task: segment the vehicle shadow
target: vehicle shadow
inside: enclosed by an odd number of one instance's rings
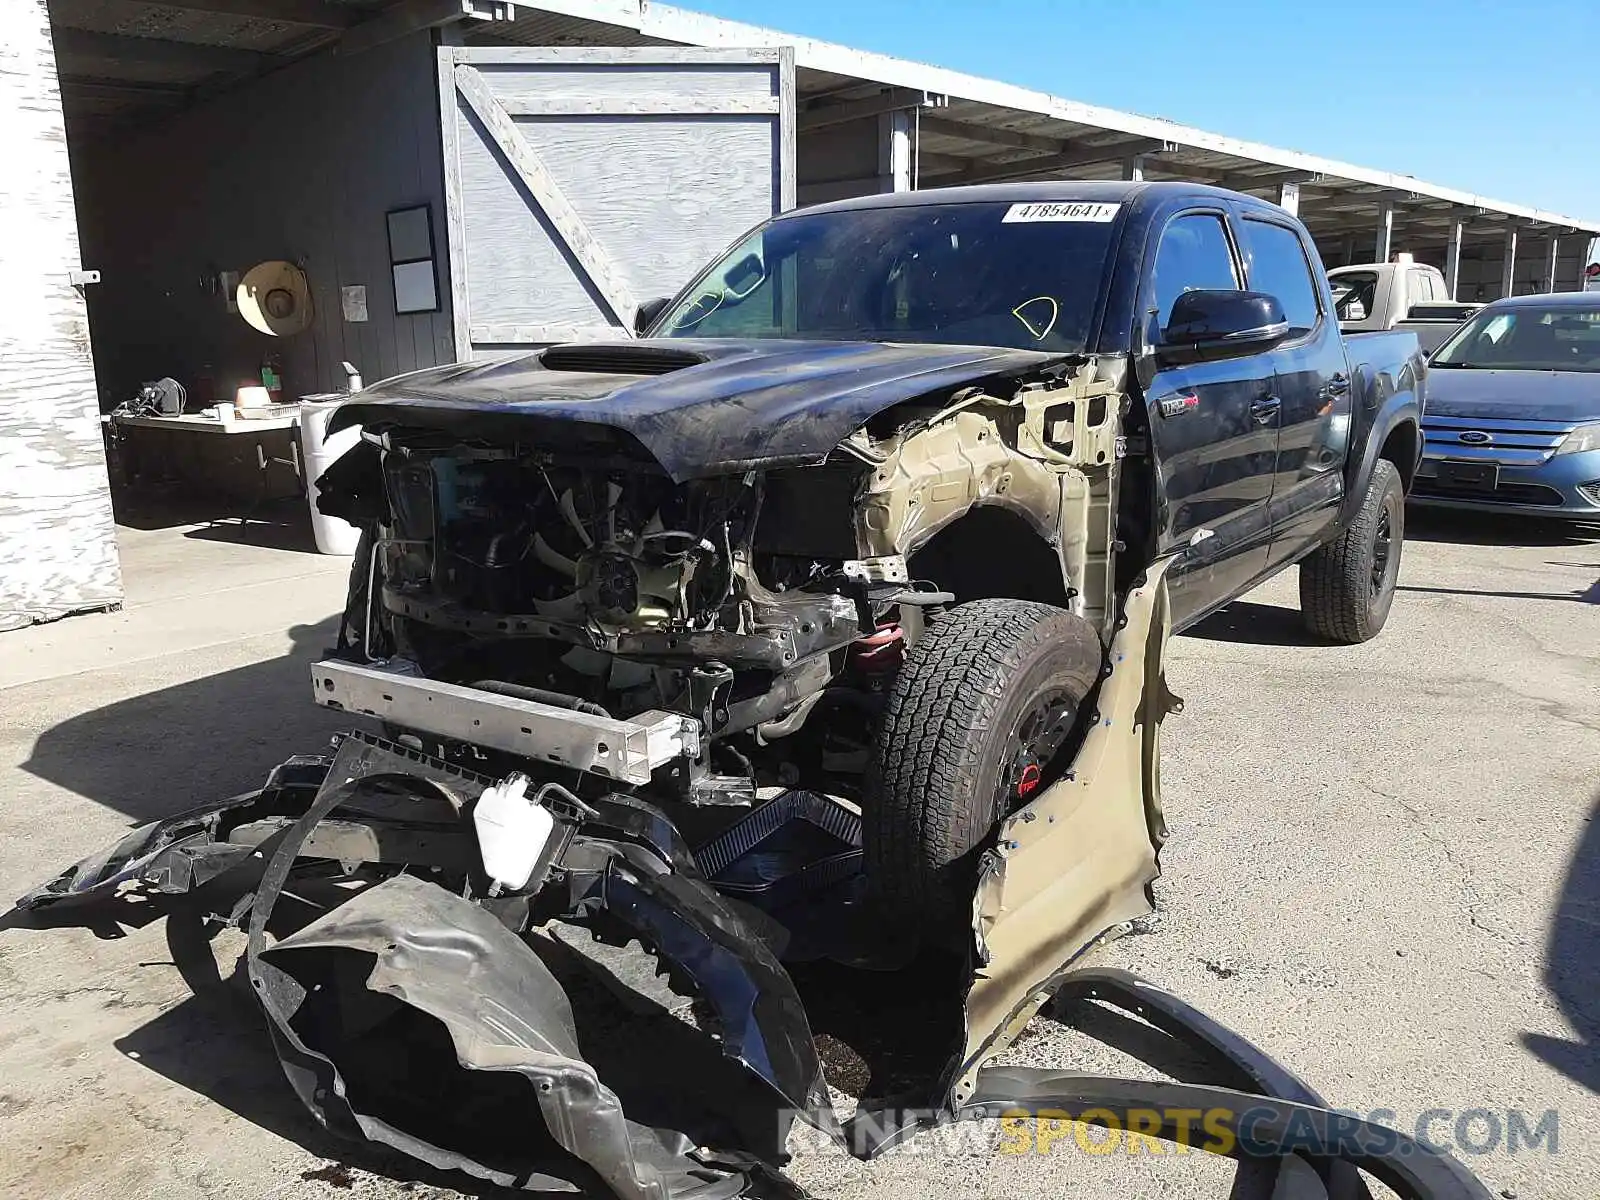
[[[1521,545],[1555,547],[1573,545],[1588,545],[1600,540],[1600,522],[1592,525],[1495,513],[1476,513],[1456,510],[1425,508],[1412,505],[1406,511],[1405,539],[1412,541],[1485,546]]]
[[[222,542],[313,555],[318,553],[310,523],[301,504],[296,513],[269,512],[211,519],[207,523],[186,531],[183,536],[189,539]]]
[[[318,554],[306,503],[302,497],[279,499],[252,506],[160,494],[114,497],[114,516],[118,526],[141,531],[154,531],[186,527],[182,536],[192,539],[224,542],[308,554]]]
[[[1546,950],[1544,979],[1563,1014],[1578,1034],[1572,1040],[1531,1032],[1522,1034],[1523,1044],[1546,1064],[1593,1092],[1600,1093],[1600,957],[1595,953],[1600,934],[1600,793],[1597,797],[1569,866]]]
[[[1252,644],[1267,646],[1322,646],[1328,644],[1309,631],[1299,610],[1249,601],[1234,601],[1183,632],[1182,636],[1211,641]]]
[[[270,769],[294,753],[316,753],[326,746],[331,733],[350,726],[351,720],[312,704],[308,668],[335,643],[338,619],[291,628],[292,649],[285,655],[131,697],[69,718],[40,734],[22,767],[28,772],[143,823],[260,787]]]
[[[1497,591],[1499,590],[1398,585],[1396,590],[1403,592],[1442,595],[1469,595],[1529,600],[1546,600],[1569,601],[1591,604],[1600,604],[1600,579],[1581,591],[1565,593],[1553,592]]]
[[[113,1043],[117,1049],[145,1067],[324,1160],[323,1165],[301,1172],[301,1180],[322,1182],[341,1190],[358,1186],[355,1170],[414,1186],[418,1184],[439,1189],[439,1195],[460,1194],[488,1200],[504,1200],[529,1194],[476,1180],[466,1174],[435,1169],[422,1162],[374,1144],[341,1139],[318,1124],[293,1091],[279,1064],[264,1017],[240,974],[216,989],[191,996]]]

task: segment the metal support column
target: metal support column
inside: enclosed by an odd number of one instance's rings
[[[913,157],[912,132],[914,117],[910,109],[899,109],[880,115],[880,192],[907,192],[913,190]]]
[[[1509,225],[1506,231],[1501,287],[1501,297],[1508,297],[1514,295],[1515,269],[1517,250],[1518,232],[1515,225]]]
[[[1461,251],[1465,224],[1464,220],[1454,219],[1450,220],[1444,271],[1447,294],[1452,301],[1458,299],[1457,291],[1458,287]]]
[[[1378,226],[1376,232],[1373,262],[1386,263],[1390,261],[1394,218],[1394,202],[1390,200],[1383,200],[1380,205]]]
[[[1142,182],[1144,178],[1145,157],[1141,155],[1122,160],[1122,180],[1132,182]]]
[[[1300,196],[1300,182],[1296,180],[1291,180],[1279,183],[1277,204],[1291,214],[1298,215]]]
[[[1555,292],[1557,288],[1557,274],[1558,270],[1560,241],[1559,237],[1553,234],[1548,238],[1543,287],[1544,292]]]

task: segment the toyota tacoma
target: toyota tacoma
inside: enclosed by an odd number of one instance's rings
[[[361,426],[363,441],[317,481],[323,509],[364,529],[336,649],[311,672],[317,702],[367,720],[326,754],[289,759],[260,792],[146,826],[23,899],[24,909],[65,911],[135,892],[198,904],[248,932],[247,969],[292,1084],[326,1126],[518,1187],[578,1176],[630,1198],[732,1194],[784,1161],[780,1127],[751,1117],[766,1102],[875,1154],[931,1118],[1144,1098],[1155,1088],[992,1064],[1053,993],[1111,1000],[1234,1059],[1232,1082],[1285,1119],[1323,1110],[1310,1088],[1149,985],[1081,970],[1085,950],[1148,910],[1162,841],[1157,726],[1177,706],[1161,672],[1166,637],[1296,562],[1307,624],[1324,639],[1359,643],[1384,625],[1400,564],[1404,495],[1417,469],[1423,361],[1410,334],[1341,337],[1314,243],[1293,215],[1260,200],[1199,185],[1059,182],[878,196],[786,214],[764,223],[672,299],[644,306],[637,337],[428,369],[371,386],[340,409],[333,427]],[[1405,1195],[1480,1195],[1450,1160],[1384,1131],[1387,1149],[1317,1142],[1318,1171],[1358,1161]],[[845,1128],[836,1118],[815,1035],[860,1027],[862,1017],[904,1049],[873,1068],[875,1096]],[[620,1050],[646,1010],[698,1028],[735,1077],[667,1066],[675,1035]],[[634,1017],[597,1027],[604,994]]]

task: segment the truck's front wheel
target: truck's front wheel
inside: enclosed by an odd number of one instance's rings
[[[1391,606],[1398,577],[1404,532],[1404,487],[1397,467],[1386,459],[1377,461],[1361,506],[1354,520],[1339,537],[1302,560],[1299,575],[1301,606],[1308,628],[1318,636],[1352,645],[1371,639],[1382,629]]]
[[[1104,652],[1093,628],[1077,615],[1042,603],[991,598],[960,605],[933,623],[909,652],[893,686],[875,744],[864,797],[864,848],[869,885],[887,909],[914,922],[916,931],[939,942],[970,925],[976,858],[1001,817],[1036,794],[1065,768],[1081,706],[1099,677]]]

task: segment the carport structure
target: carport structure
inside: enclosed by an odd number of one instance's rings
[[[0,252],[0,476],[0,629],[117,603],[121,598],[99,417],[149,380],[171,375],[187,387],[191,410],[231,397],[239,384],[282,377],[285,399],[342,388],[348,361],[368,380],[497,350],[631,332],[634,305],[682,286],[696,265],[763,216],[793,205],[892,190],[1036,178],[1197,179],[1269,197],[1301,214],[1331,266],[1410,253],[1443,269],[1461,300],[1577,286],[1595,223],[871,53],[634,0],[15,0],[0,7],[0,144],[19,186],[0,192],[0,217],[15,234]],[[274,339],[247,327],[230,301],[241,269],[286,259],[306,276],[312,320],[297,336]]]
[[[66,108],[84,130],[196,101],[294,57],[331,49],[347,54],[430,27],[446,42],[558,47],[601,46],[794,47],[800,204],[877,191],[1042,178],[1195,179],[1270,198],[1297,212],[1315,234],[1328,266],[1386,260],[1403,251],[1442,268],[1457,299],[1486,300],[1505,294],[1578,288],[1589,242],[1600,224],[1376,170],[1096,106],[973,76],[639,0],[163,0],[50,0]]]

